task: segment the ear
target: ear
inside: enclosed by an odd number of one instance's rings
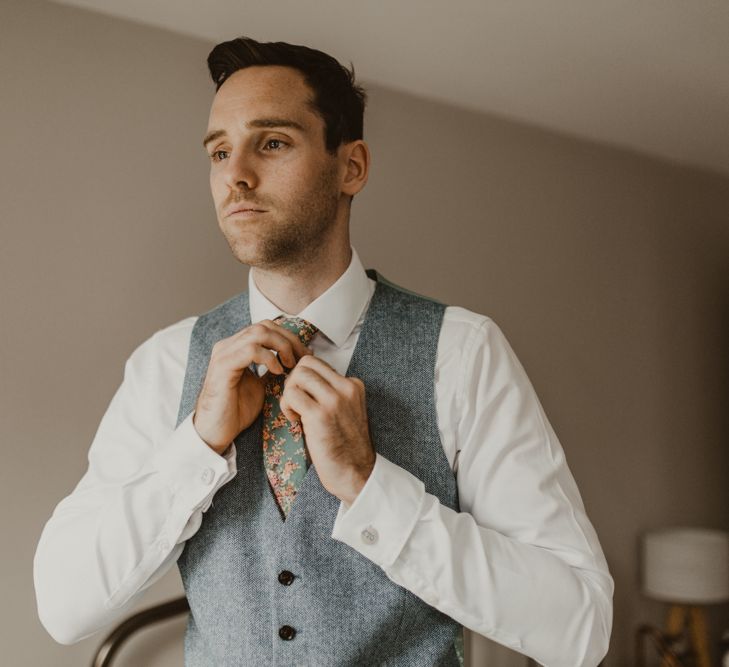
[[[343,171],[341,190],[343,194],[354,196],[362,190],[367,182],[370,162],[370,153],[367,144],[362,140],[356,140],[339,146],[340,156],[340,161]]]

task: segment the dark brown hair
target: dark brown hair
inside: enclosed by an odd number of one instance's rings
[[[207,62],[211,77],[216,85],[216,92],[228,78],[237,70],[256,65],[277,65],[291,67],[301,72],[313,93],[312,108],[323,119],[325,127],[325,144],[328,151],[333,154],[341,144],[363,138],[363,118],[366,101],[366,91],[354,82],[354,68],[351,62],[349,70],[342,66],[337,60],[325,53],[308,47],[279,42],[262,43],[246,37],[239,37],[214,46],[208,57]]]

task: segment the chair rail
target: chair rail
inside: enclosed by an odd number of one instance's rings
[[[110,667],[115,657],[122,646],[134,633],[155,623],[167,620],[189,611],[189,606],[186,597],[181,597],[143,610],[134,614],[122,622],[111,631],[100,646],[93,658],[92,667]]]

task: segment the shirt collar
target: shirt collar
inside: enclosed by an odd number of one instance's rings
[[[356,325],[371,296],[370,281],[356,251],[352,247],[352,256],[348,268],[328,289],[297,314],[285,313],[270,301],[257,287],[250,270],[248,278],[249,299],[251,323],[255,323],[264,319],[274,319],[280,315],[300,317],[314,325],[339,348],[344,344]]]

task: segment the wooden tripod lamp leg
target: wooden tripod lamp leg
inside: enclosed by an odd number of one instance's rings
[[[696,663],[697,667],[711,667],[707,625],[704,609],[698,606],[692,606],[688,608],[689,614],[689,636],[692,647],[696,655]]]
[[[670,606],[667,614],[666,629],[666,634],[670,637],[679,637],[684,631],[688,610],[686,606],[674,604]],[[675,661],[668,657],[664,657],[661,662],[661,667],[675,667]]]
[[[696,667],[711,667],[708,636],[706,617],[703,608],[697,606],[677,605],[671,605],[668,612],[666,624],[666,631],[669,636],[678,637],[687,630],[690,646],[696,658]],[[671,659],[664,658],[661,663],[661,667],[673,667]]]

